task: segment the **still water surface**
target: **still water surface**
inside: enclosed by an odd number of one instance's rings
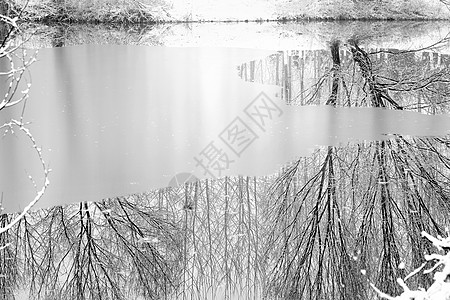
[[[247,82],[239,77],[238,66],[252,59],[265,59],[274,52],[236,48],[171,48],[135,46],[88,45],[40,50],[37,61],[31,69],[32,86],[24,117],[31,123],[29,127],[42,147],[44,156],[52,170],[50,188],[39,203],[40,207],[103,199],[167,186],[175,174],[187,172],[198,178],[218,178],[231,175],[260,176],[272,174],[287,162],[308,154],[319,145],[339,145],[349,141],[380,140],[391,134],[422,136],[445,135],[449,127],[450,119],[446,116],[428,116],[412,112],[362,108],[333,108],[325,106],[298,107],[286,104],[281,98],[282,91],[277,86]],[[25,204],[20,199],[29,199],[35,191],[28,175],[39,181],[40,168],[25,141],[11,134],[3,138],[0,151],[3,166],[0,179],[5,208],[8,213],[22,209]],[[3,121],[10,117],[20,115],[22,107],[17,106],[1,116]],[[8,170],[22,170],[13,174]]]
[[[26,41],[27,48],[42,48],[27,78],[33,82],[25,109],[21,105],[1,111],[1,123],[23,115],[51,170],[50,185],[38,207],[53,207],[34,212],[12,234],[8,236],[16,247],[5,249],[1,266],[8,270],[17,270],[41,283],[41,296],[64,300],[69,295],[104,298],[116,288],[127,299],[228,299],[273,299],[371,299],[376,297],[368,282],[395,296],[402,292],[395,280],[420,266],[430,245],[419,235],[422,230],[442,235],[450,224],[448,140],[449,121],[448,25],[440,23],[395,22],[357,23],[326,23],[198,24],[121,30],[92,27],[36,27],[42,32]],[[4,206],[8,212],[20,211],[33,195],[42,177],[42,169],[28,140],[18,131],[4,134],[0,144],[0,189]],[[181,173],[196,178],[220,178],[174,188],[155,190],[170,185],[174,176]],[[418,275],[411,288],[432,283],[432,275]],[[32,254],[37,264],[24,267],[16,261]],[[0,282],[6,289],[15,290],[17,285],[13,280]],[[2,60],[2,71],[9,71],[9,64]]]

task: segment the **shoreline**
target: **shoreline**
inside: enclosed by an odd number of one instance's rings
[[[251,23],[276,22],[280,23],[299,22],[342,22],[361,21],[365,22],[388,21],[450,21],[450,10],[446,15],[442,12],[431,11],[420,13],[407,7],[403,11],[392,7],[371,7],[366,11],[359,10],[359,5],[346,12],[332,7],[327,11],[322,11],[325,7],[318,7],[315,11],[308,7],[303,11],[294,8],[289,12],[286,7],[279,8],[269,15],[262,11],[260,15],[238,16],[229,16],[225,17],[215,16],[213,12],[199,12],[195,14],[166,7],[149,7],[145,6],[139,7],[113,6],[107,3],[101,6],[78,6],[67,4],[62,8],[52,3],[35,3],[27,6],[20,17],[21,22],[47,24],[71,24],[140,25],[217,23]]]
[[[311,18],[306,18],[300,17],[290,18],[284,17],[276,19],[256,19],[234,20],[170,20],[129,21],[94,20],[88,19],[77,19],[65,18],[61,16],[56,16],[54,17],[35,18],[26,17],[22,18],[21,23],[34,23],[51,26],[52,25],[103,25],[120,26],[124,25],[131,26],[157,25],[172,24],[197,24],[214,23],[218,24],[223,23],[277,23],[281,24],[294,23],[325,22],[329,23],[336,22],[338,23],[343,22],[443,22],[450,21],[450,18],[377,18],[327,18],[323,17]]]

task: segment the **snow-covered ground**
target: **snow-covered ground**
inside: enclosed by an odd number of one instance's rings
[[[368,2],[366,7],[355,1],[347,0],[251,0],[167,0],[169,8],[168,11],[172,17],[178,20],[192,20],[196,21],[201,20],[227,21],[234,20],[252,20],[286,18],[294,18],[299,16],[303,16],[309,18],[315,18],[319,17],[326,18],[392,18],[398,19],[427,17],[430,18],[445,18],[450,16],[449,11],[445,5],[439,0],[410,0],[406,1],[398,0],[394,0],[379,2]]]
[[[275,5],[274,1],[264,0],[228,0],[224,1],[210,0],[172,0],[173,9],[170,12],[172,16],[179,20],[219,20],[223,21],[238,20],[246,20],[271,19],[275,18],[274,12],[275,10]]]

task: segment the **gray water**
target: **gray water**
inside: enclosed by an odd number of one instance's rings
[[[231,48],[172,48],[139,46],[87,45],[42,50],[37,54],[38,60],[30,69],[31,89],[24,116],[51,169],[51,185],[38,206],[43,207],[103,199],[120,195],[125,195],[168,186],[172,178],[179,173],[189,173],[198,178],[218,178],[235,175],[258,176],[273,174],[286,163],[309,153],[319,146],[337,146],[351,141],[382,140],[388,133],[417,136],[441,136],[447,133],[450,120],[447,115],[432,116],[409,112],[363,108],[333,108],[325,106],[299,107],[285,104],[278,87],[243,81],[238,75],[237,66],[251,59],[270,56],[273,52]],[[29,199],[36,191],[30,176],[37,182],[42,181],[41,169],[25,140],[13,135],[5,135],[0,150],[2,170],[0,178],[4,206],[7,213],[21,210],[27,204],[20,199]],[[23,107],[19,105],[2,114],[2,123],[21,114]],[[12,176],[9,170],[24,170]]]

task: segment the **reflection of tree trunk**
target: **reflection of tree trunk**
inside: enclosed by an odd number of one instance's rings
[[[283,59],[282,63],[283,69],[283,88],[284,98],[287,104],[291,102],[291,82],[292,84],[291,77],[291,65],[290,67],[291,62],[291,58],[290,54],[287,50],[285,55],[283,55]],[[285,62],[284,57],[286,57],[286,61]]]
[[[52,38],[52,46],[55,47],[64,47],[65,45],[65,34],[64,27],[62,26],[57,26]]]
[[[386,90],[383,86],[383,84],[379,82],[377,76],[373,72],[373,67],[372,62],[368,54],[358,46],[356,41],[349,41],[350,47],[354,60],[358,65],[361,71],[362,76],[365,80],[365,84],[369,90],[369,94],[371,98],[371,105],[375,107],[388,107],[388,105],[395,109],[400,110],[404,108],[391,98]]]
[[[268,294],[286,299],[368,299],[366,292],[363,287],[364,283],[350,258],[345,226],[341,223],[343,219],[341,203],[337,187],[338,169],[335,161],[336,149],[330,146],[325,157],[314,173],[299,190],[294,190],[293,180],[299,170],[299,161],[294,166],[283,172],[283,178],[273,187],[280,188],[283,194],[275,199],[279,203],[270,224],[271,228],[268,237],[269,251],[275,254],[269,268]],[[298,227],[302,229],[298,235]],[[291,193],[295,195],[292,200]],[[332,267],[329,262],[334,262]]]
[[[333,62],[332,73],[332,85],[331,94],[327,102],[326,101],[326,105],[329,105],[336,106],[337,97],[339,88],[339,81],[340,63],[341,65],[339,50],[339,41],[333,41],[330,47]]]
[[[275,70],[276,68],[275,83],[276,85],[280,85],[279,74],[280,62],[279,62],[281,54],[282,56],[283,54],[279,52],[277,56],[276,54],[276,66]]]
[[[393,200],[389,187],[389,178],[387,172],[386,151],[387,149],[385,141],[375,143],[376,149],[376,155],[378,163],[378,184],[380,187],[380,199],[382,222],[383,251],[383,255],[381,259],[381,271],[378,278],[379,283],[378,287],[382,290],[396,295],[400,293],[400,289],[396,282],[396,278],[404,278],[401,268],[396,272],[400,262],[400,258],[394,232],[395,230],[393,213],[394,207]]]
[[[254,61],[250,61],[250,81],[253,82],[255,81],[255,61],[253,60]]]
[[[287,75],[286,80],[287,80],[286,84],[287,88],[287,103],[291,103],[292,99],[292,69],[291,67],[292,63],[292,59],[291,55],[288,54],[287,59]]]
[[[304,101],[304,94],[305,90],[304,85],[305,67],[305,52],[306,51],[302,50],[302,54],[300,64],[300,99],[301,103],[299,104],[303,105],[305,104]]]

